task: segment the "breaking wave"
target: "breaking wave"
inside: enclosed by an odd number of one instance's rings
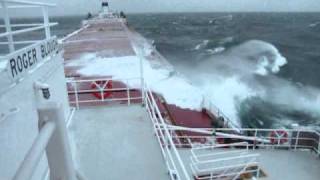
[[[209,41],[210,40],[206,40],[202,41],[199,45],[198,43],[194,48],[194,50],[199,50],[204,48],[208,45]]]
[[[209,24],[215,24],[221,21],[232,21],[233,19],[233,15],[224,15],[226,16],[221,16],[214,18],[213,17],[210,21],[209,19]]]
[[[218,107],[231,119],[240,124],[244,121],[250,121],[251,116],[243,117],[243,109],[250,105],[247,102],[257,99],[269,104],[276,110],[284,109],[288,112],[307,112],[314,115],[319,114],[316,107],[319,107],[320,103],[319,91],[313,87],[299,86],[292,82],[277,76],[283,66],[287,64],[286,58],[282,56],[278,49],[273,45],[267,42],[256,40],[250,40],[221,53],[212,55],[211,57],[201,62],[199,66],[189,76],[198,88],[202,90],[203,94],[207,98]],[[273,112],[268,116],[277,120],[293,118],[290,114],[279,116],[279,112]],[[264,118],[256,118],[251,121],[260,121],[261,126],[265,128]],[[252,105],[250,108],[247,107],[247,115],[255,111]],[[251,124],[247,122],[244,124]]]
[[[263,41],[255,40],[250,40],[232,49],[230,53],[239,57],[242,64],[243,63],[244,63],[248,65],[249,63],[255,66],[251,69],[256,73],[262,75],[266,75],[270,73],[277,73],[279,72],[281,67],[285,65],[287,62],[286,58],[281,55],[281,54],[275,46],[269,43]],[[247,63],[242,61],[247,60]]]

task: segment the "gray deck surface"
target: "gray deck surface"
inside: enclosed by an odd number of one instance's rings
[[[257,152],[261,154],[260,161],[261,166],[268,176],[269,177],[265,179],[276,180],[320,180],[320,160],[315,154],[308,151],[303,151],[281,150],[257,150]]]
[[[260,166],[267,175],[267,177],[259,178],[265,180],[320,180],[320,158],[317,158],[315,154],[308,151],[281,150],[265,149],[260,149],[258,150],[250,150],[249,153],[256,154],[256,153],[260,154],[259,161]],[[191,177],[192,175],[191,170],[189,166],[191,153],[190,150],[184,149],[180,149],[179,151],[189,173]],[[214,150],[217,152],[222,150]],[[228,149],[224,149],[225,152]]]
[[[103,107],[97,107],[82,109],[76,111],[70,128],[71,134],[75,145],[76,161],[80,170],[88,180],[122,180],[126,179],[139,180],[156,180],[169,179],[164,162],[162,157],[160,148],[152,131],[152,125],[144,109],[139,105],[131,106]]]

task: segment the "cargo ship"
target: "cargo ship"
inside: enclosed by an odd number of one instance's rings
[[[183,108],[174,102],[184,101],[184,89],[174,87],[174,83],[189,84],[182,76],[174,76],[174,82],[169,80],[176,72],[174,68],[157,50],[153,44],[129,26],[123,13],[115,13],[109,9],[109,3],[105,1],[101,3],[101,12],[96,16],[89,15],[83,22],[81,28],[61,39],[51,34],[50,28],[59,24],[49,21],[48,8],[56,8],[55,4],[31,2],[16,0],[0,0],[4,23],[1,27],[5,30],[0,35],[1,40],[0,45],[8,47],[8,53],[0,55],[0,180],[99,180],[103,179],[120,180],[124,179],[145,180],[169,179],[174,180],[211,180],[220,179],[227,180],[262,179],[315,180],[320,178],[320,134],[317,130],[294,126],[290,129],[245,129],[234,123],[217,107],[203,97],[193,100],[204,105],[202,109]],[[15,24],[11,23],[10,10],[27,10],[31,8],[38,12],[44,18],[42,23]],[[15,40],[15,36],[41,30],[45,38],[38,40]]]

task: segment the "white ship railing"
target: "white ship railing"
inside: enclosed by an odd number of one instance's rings
[[[244,142],[240,142],[242,143],[224,144],[215,145],[204,147],[191,148],[191,154],[192,154],[190,158],[191,162],[190,164],[191,170],[195,178],[200,180],[225,178],[236,179],[240,177],[240,175],[249,173],[251,176],[259,177],[260,168],[258,164],[258,159],[260,155],[256,153],[250,153],[248,143]],[[233,147],[241,145],[247,148],[244,149],[234,149]],[[231,148],[227,150],[225,149],[219,151],[220,148]]]
[[[184,163],[182,160],[180,155],[175,145],[174,140],[172,136],[172,132],[170,132],[162,115],[159,109],[156,101],[152,92],[149,88],[145,87],[144,89],[145,94],[144,97],[146,108],[151,119],[153,124],[154,132],[156,135],[159,144],[161,149],[161,151],[167,166],[171,180],[191,180],[190,176],[189,176]]]
[[[303,129],[251,129],[245,128],[239,129],[241,133],[240,133],[233,129],[227,128],[220,128],[216,129],[210,128],[190,128],[174,126],[168,125],[167,128],[172,131],[178,131],[181,133],[175,133],[171,138],[178,139],[187,139],[187,141],[175,141],[176,147],[180,147],[209,146],[218,143],[224,144],[245,141],[249,143],[248,145],[253,149],[258,148],[283,148],[296,150],[299,149],[310,149],[318,155],[320,155],[320,134],[317,130]],[[196,133],[198,135],[188,135],[189,132]],[[277,132],[284,132],[282,133],[277,134]]]
[[[141,91],[142,87],[141,86],[141,77],[135,78],[119,79],[111,78],[107,78],[87,79],[89,80],[83,79],[80,80],[70,79],[67,80],[67,85],[69,97],[69,104],[76,106],[78,110],[81,105],[96,103],[113,102],[118,102],[125,101],[129,106],[133,101],[138,100],[142,101],[143,97]],[[126,87],[118,87],[106,88],[102,87],[93,89],[89,87],[94,83],[98,82],[103,81],[107,83],[111,81],[111,84],[122,84]],[[113,97],[113,93],[122,92],[122,97]],[[94,97],[93,93],[100,93],[101,98]],[[108,92],[112,95],[106,97],[103,94]],[[132,84],[136,87],[138,84],[138,88],[133,88],[130,86]],[[132,92],[136,92],[137,95],[132,95],[131,91]],[[81,97],[86,94],[90,97]]]
[[[3,12],[4,25],[0,25],[0,28],[5,28],[5,32],[0,34],[0,38],[2,38],[6,37],[7,41],[2,42],[1,40],[0,45],[8,45],[9,51],[11,53],[13,53],[16,49],[15,45],[20,44],[26,45],[34,43],[39,41],[41,40],[27,40],[15,41],[13,36],[39,30],[44,30],[46,39],[50,39],[51,37],[50,27],[57,25],[58,23],[49,23],[48,8],[53,6],[54,8],[55,4],[35,2],[30,2],[18,0],[1,0],[0,3],[0,7]],[[17,9],[17,8],[21,9],[32,8],[41,8],[42,12],[43,22],[41,23],[17,24],[11,24],[11,19],[9,11],[11,9]],[[16,27],[20,28],[17,30],[12,29],[14,28],[18,28]]]
[[[223,127],[228,128],[236,129],[239,130],[241,128],[239,124],[234,123],[234,121],[233,121],[226,115],[215,105],[211,102],[209,102],[208,106],[205,106],[205,107],[209,112],[214,113],[212,114],[218,118],[216,119],[223,121]]]
[[[64,116],[64,113],[62,107],[55,103],[44,105],[38,109],[39,121],[39,133],[35,139],[31,147],[27,153],[24,159],[20,165],[16,173],[13,178],[13,180],[27,180],[31,179],[45,151],[47,156],[49,167],[50,175],[50,179],[60,179],[61,177],[65,178],[62,180],[76,180],[76,171],[73,164],[72,159],[67,133]]]

